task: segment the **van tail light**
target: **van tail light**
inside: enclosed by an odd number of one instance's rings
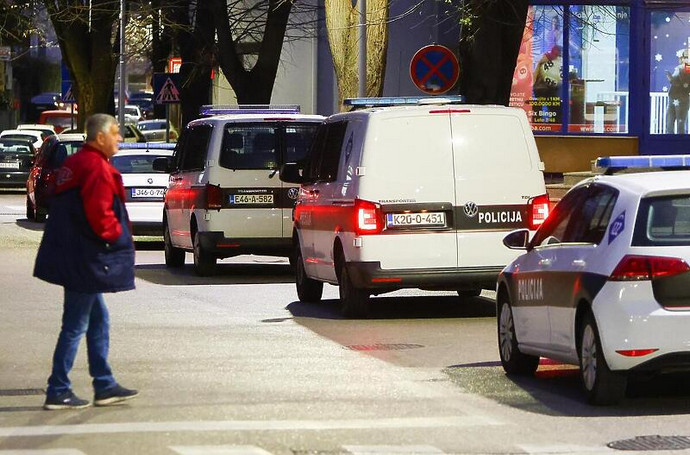
[[[609,278],[610,281],[640,281],[672,276],[690,271],[690,268],[686,262],[679,258],[629,255],[625,255],[621,260],[616,267]]]
[[[207,184],[205,188],[206,198],[206,209],[216,209],[220,210],[222,207],[222,190],[220,186],[213,185]]]
[[[550,209],[550,202],[548,194],[545,194],[532,198],[529,203],[530,207],[529,228],[533,230],[539,227],[548,217]]]
[[[355,218],[354,223],[356,235],[378,234],[382,232],[383,226],[382,215],[380,205],[372,202],[358,199],[356,199],[354,204]]]

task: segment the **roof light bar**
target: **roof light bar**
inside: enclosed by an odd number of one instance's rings
[[[648,156],[616,156],[600,157],[596,159],[595,166],[608,172],[632,168],[690,168],[690,155],[652,155]]]
[[[430,97],[428,96],[424,97],[420,96],[412,97],[377,97],[349,98],[344,100],[343,102],[346,106],[359,107],[394,106],[398,105],[445,104],[455,104],[464,102],[464,97],[460,95],[451,95],[449,96]]]
[[[229,114],[300,114],[300,105],[258,105],[203,105],[200,109],[200,115],[207,116]]]
[[[122,150],[127,149],[147,149],[151,150],[158,149],[170,150],[175,149],[176,143],[172,142],[171,143],[161,142],[147,142],[143,143],[135,142],[122,142],[118,144],[118,148]]]

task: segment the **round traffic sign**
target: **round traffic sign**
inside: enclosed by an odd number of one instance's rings
[[[423,92],[429,94],[441,94],[446,92],[452,88],[458,80],[459,74],[459,66],[458,61],[455,55],[449,48],[439,45],[429,45],[422,48],[415,53],[411,61],[410,68],[410,76],[415,85]]]

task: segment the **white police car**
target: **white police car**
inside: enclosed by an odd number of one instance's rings
[[[527,250],[502,271],[497,281],[497,305],[498,339],[501,362],[507,374],[533,374],[541,356],[580,366],[581,377],[589,402],[593,404],[613,404],[624,397],[628,375],[640,372],[663,372],[670,369],[690,369],[690,182],[689,171],[669,171],[593,177],[571,188],[530,241],[526,229],[513,231],[503,240],[507,247]]]
[[[175,143],[124,143],[120,144],[119,152],[111,160],[112,165],[120,171],[125,189],[125,203],[133,229],[134,235],[161,235],[163,231],[163,211],[164,199],[169,179],[169,173],[153,170],[153,162],[158,158],[168,158],[172,156]]]

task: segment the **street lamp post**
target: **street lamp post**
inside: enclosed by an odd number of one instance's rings
[[[125,125],[125,100],[126,78],[125,46],[125,0],[120,0],[120,41],[119,64],[119,83],[118,106],[118,120],[122,134],[124,135]]]

